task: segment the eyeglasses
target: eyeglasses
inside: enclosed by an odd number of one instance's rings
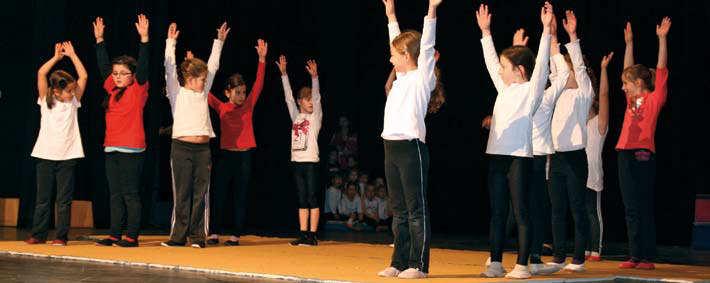
[[[132,74],[131,72],[112,72],[111,75],[115,77],[124,77],[128,76]]]

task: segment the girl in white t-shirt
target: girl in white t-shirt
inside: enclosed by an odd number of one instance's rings
[[[607,67],[613,56],[613,51],[601,59],[601,67],[599,91],[599,96],[595,98],[590,109],[589,118],[587,125],[587,129],[588,135],[585,149],[588,162],[588,171],[586,199],[587,213],[589,215],[590,229],[590,235],[585,254],[588,261],[599,261],[601,257],[603,226],[601,210],[601,193],[603,189],[603,174],[602,155],[605,138],[608,131],[609,101],[608,96],[609,89],[608,82]]]
[[[375,227],[379,224],[380,220],[378,208],[379,208],[379,200],[376,196],[375,188],[373,184],[367,184],[365,187],[364,197],[362,203],[363,207],[364,221],[368,226]]]
[[[37,85],[39,94],[37,102],[40,107],[41,114],[40,131],[31,155],[37,159],[36,169],[37,183],[37,192],[31,236],[26,240],[26,244],[36,244],[45,243],[50,219],[51,200],[52,190],[55,183],[57,188],[56,199],[56,204],[58,211],[56,227],[56,239],[51,242],[52,245],[63,246],[67,245],[72,197],[74,189],[75,168],[79,158],[84,157],[77,117],[77,110],[81,105],[80,101],[85,89],[87,78],[87,72],[73,48],[71,42],[55,43],[54,50],[54,56],[40,67],[37,74]],[[77,72],[78,80],[65,71],[57,70],[51,73],[48,80],[47,75],[53,66],[65,56],[70,58]]]

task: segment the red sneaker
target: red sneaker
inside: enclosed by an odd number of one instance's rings
[[[33,237],[31,237],[26,240],[25,239],[25,243],[31,245],[38,244],[42,244],[46,242],[47,241],[42,241]]]
[[[655,265],[652,263],[647,261],[643,261],[639,263],[638,263],[636,267],[634,268],[638,269],[649,270],[653,270],[655,269]]]
[[[599,256],[593,256],[591,255],[586,258],[586,261],[595,262],[601,261],[601,257]]]
[[[65,240],[60,239],[56,239],[51,242],[51,245],[56,246],[65,246],[67,245],[67,241]]]
[[[636,268],[639,264],[639,262],[631,260],[629,260],[625,262],[620,263],[618,267],[622,269],[627,269]]]

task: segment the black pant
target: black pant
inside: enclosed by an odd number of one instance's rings
[[[170,240],[179,243],[184,243],[188,237],[193,242],[199,242],[204,241],[209,228],[209,193],[211,158],[209,144],[195,144],[173,139],[171,150],[171,164],[173,179],[173,186],[174,204]]]
[[[300,209],[315,209],[320,207],[317,198],[319,189],[318,180],[318,169],[317,167],[318,163],[310,162],[292,162],[293,173],[298,193],[298,204]]]
[[[655,155],[647,150],[623,150],[618,152],[618,164],[620,188],[625,209],[630,251],[632,260],[646,260],[651,261],[655,258],[656,248],[656,233],[654,217],[655,212],[653,208],[654,204],[656,165]]]
[[[601,208],[601,193],[588,188],[586,195],[586,205],[588,217],[590,224],[590,235],[587,247],[587,251],[596,252],[601,254],[602,246],[603,224]]]
[[[212,219],[210,227],[211,233],[216,234],[230,233],[235,236],[240,236],[244,231],[244,226],[247,203],[247,195],[251,171],[253,150],[243,151],[235,151],[221,150],[219,160],[216,166],[215,179],[215,188],[212,194],[212,202],[210,218]],[[226,209],[228,202],[234,206],[234,229],[230,230],[225,229],[228,225],[225,220]],[[234,195],[232,199],[228,199],[229,191],[233,191]]]
[[[55,181],[57,186],[56,205],[58,210],[58,214],[56,226],[56,239],[68,240],[68,232],[70,223],[72,198],[74,190],[75,176],[75,167],[79,160],[75,159],[56,161],[42,159],[38,159],[36,165],[37,187],[36,202],[33,220],[32,237],[42,241],[47,239],[47,231],[50,223],[51,207],[51,198]]]
[[[517,224],[519,246],[517,264],[527,265],[529,256],[531,233],[529,228],[528,199],[528,180],[531,168],[532,158],[497,155],[491,155],[488,177],[488,182],[491,210],[490,230],[491,256],[491,261],[502,262],[503,253],[506,235],[506,221],[508,217],[509,205],[512,201],[513,211]]]
[[[106,173],[110,195],[110,217],[111,221],[110,228],[110,235],[116,238],[121,238],[124,223],[126,227],[126,236],[136,240],[139,234],[141,218],[141,201],[140,194],[141,178],[144,161],[144,153],[131,153],[111,152],[106,154],[105,160]]]
[[[547,155],[534,156],[530,173],[528,197],[528,206],[530,213],[530,252],[532,263],[542,263],[540,259],[542,252],[542,248],[545,238],[546,230],[550,228],[546,225],[546,218],[549,214],[547,212],[550,208],[546,205],[548,196],[546,180],[546,169]]]
[[[391,209],[393,213],[392,229],[394,236],[394,250],[392,256],[391,266],[401,270],[409,268],[419,268],[423,273],[428,273],[430,250],[431,227],[427,202],[427,196],[429,161],[429,153],[425,144],[418,140],[398,141],[384,140],[384,151],[385,155],[384,166],[387,183]]]
[[[566,254],[565,249],[567,237],[567,224],[568,210],[571,210],[574,224],[575,237],[573,263],[578,264],[584,263],[585,259],[585,250],[588,239],[589,231],[589,225],[585,202],[586,194],[586,186],[588,171],[587,159],[585,149],[565,152],[556,152],[551,158],[550,170],[551,180],[550,198],[552,206],[552,219],[554,250],[554,261],[560,263],[566,259]]]

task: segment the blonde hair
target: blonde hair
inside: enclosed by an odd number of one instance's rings
[[[391,43],[395,51],[401,54],[408,53],[413,60],[418,57],[420,50],[421,33],[414,31],[409,30],[403,32],[393,39],[392,43]],[[416,59],[414,62],[416,63]]]
[[[181,63],[180,68],[180,72],[182,79],[183,84],[190,78],[197,78],[201,76],[206,75],[208,71],[207,64],[203,60],[196,58],[190,58],[192,59],[187,59]]]
[[[638,79],[642,80],[644,88],[652,92],[655,88],[655,70],[650,69],[645,66],[640,64],[636,64],[628,67],[623,70],[622,74],[622,78],[629,81],[634,82]]]
[[[312,91],[310,87],[303,87],[299,90],[298,95],[298,99],[310,99],[312,96]]]

